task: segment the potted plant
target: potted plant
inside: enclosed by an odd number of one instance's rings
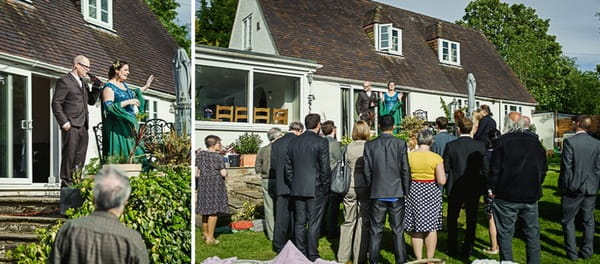
[[[121,155],[119,156],[111,156],[107,157],[106,163],[102,168],[112,167],[117,169],[123,173],[127,177],[139,176],[142,170],[142,164],[138,163],[134,163],[134,159],[140,155],[135,156],[137,147],[140,146],[145,134],[145,126],[141,126],[138,131],[132,128],[132,131],[135,136],[134,140],[134,144],[127,157]]]
[[[236,153],[240,154],[241,167],[255,167],[256,154],[259,149],[259,147],[262,142],[258,134],[250,133],[247,132],[239,136],[239,137],[235,142],[233,147]]]

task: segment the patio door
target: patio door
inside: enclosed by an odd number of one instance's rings
[[[32,126],[31,111],[31,72],[25,71],[8,67],[0,67],[0,184],[32,184],[32,171],[31,154],[32,150],[31,137]]]

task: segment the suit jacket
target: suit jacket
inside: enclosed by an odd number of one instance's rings
[[[403,197],[408,194],[411,179],[410,170],[407,153],[407,144],[403,139],[396,138],[389,134],[385,133],[376,139],[365,144],[363,156],[364,160],[364,175],[371,192],[370,199],[387,198],[396,198]]]
[[[270,167],[271,159],[270,161],[271,151],[271,143],[269,143],[269,144],[259,149],[256,159],[255,164],[255,172],[260,174],[262,178],[272,178],[270,177],[270,173],[271,165]]]
[[[484,143],[484,145],[487,141],[488,135],[489,130],[493,128],[497,128],[497,126],[495,120],[490,116],[492,115],[488,115],[484,117],[479,121],[479,122],[477,131],[473,137],[474,139]]]
[[[534,136],[539,139],[539,136],[535,133],[529,129],[524,129],[524,132],[530,135]]]
[[[288,147],[291,140],[297,136],[294,133],[290,132],[284,135],[271,144],[270,167],[269,177],[274,178],[276,183],[276,195],[290,195],[290,189],[289,185],[286,181],[285,170],[285,166]]]
[[[484,144],[469,137],[459,137],[458,139],[447,144],[443,155],[445,171],[448,175],[446,186],[448,196],[457,195],[480,195],[486,192],[486,180],[488,172],[488,162],[485,156],[487,151]]]
[[[351,170],[350,187],[361,188],[368,187],[364,174],[364,161],[363,154],[366,141],[364,140],[356,140],[347,145],[347,150],[346,155],[347,163]]]
[[[82,87],[80,87],[78,82],[70,72],[65,75],[56,82],[55,92],[52,101],[52,109],[59,125],[62,127],[65,123],[70,122],[72,127],[85,127],[86,129],[89,127],[88,112],[87,104],[94,105],[99,95],[99,89],[93,88],[91,92],[86,82],[82,81]]]
[[[492,155],[490,166],[489,184],[498,199],[518,203],[532,203],[538,201],[542,194],[541,186],[545,178],[547,167],[546,154],[544,149],[536,137],[522,132],[514,132],[502,135],[494,141],[494,148]]]
[[[446,131],[437,134],[434,138],[434,142],[431,148],[431,150],[441,156],[445,155],[444,154],[444,151],[448,143],[457,139],[457,137],[453,135],[452,135]]]
[[[600,175],[600,142],[586,133],[580,133],[564,140],[560,174],[558,182],[560,190],[564,193],[577,193],[587,195],[595,195],[599,189]]]
[[[334,138],[329,136],[325,136],[325,137],[328,141],[329,153],[330,168],[333,169],[333,168],[341,158],[342,153],[341,144]]]
[[[361,113],[373,112],[374,114],[374,109],[378,102],[377,93],[373,91],[371,91],[371,96],[368,96],[366,92],[363,90],[358,92],[358,96],[358,100],[357,98],[355,109],[356,107],[356,112],[360,117]],[[375,103],[373,107],[370,106],[371,103]]]
[[[308,130],[301,135],[291,140],[289,144],[286,160],[286,176],[291,188],[291,195],[302,197],[314,197],[323,195],[329,193],[330,182],[329,146],[328,140],[318,135],[310,130]]]

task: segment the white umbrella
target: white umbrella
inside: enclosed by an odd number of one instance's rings
[[[176,129],[179,135],[191,135],[191,113],[190,92],[191,86],[190,61],[184,48],[179,48],[173,60],[173,67],[176,89],[176,99],[175,110],[176,108],[175,125]]]
[[[472,73],[468,73],[467,81],[468,95],[468,110],[466,114],[470,117],[472,114],[475,108],[475,103],[476,81],[474,76]]]

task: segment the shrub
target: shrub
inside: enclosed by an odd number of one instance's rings
[[[143,173],[139,176],[131,178],[132,192],[120,221],[142,234],[152,263],[191,263],[191,197],[190,180],[191,172],[189,166],[173,168],[161,167],[162,171]],[[21,245],[6,255],[16,263],[47,263],[56,234],[64,222],[60,221],[49,229],[43,228],[36,230],[40,242]],[[80,189],[84,202],[80,208],[67,210],[67,216],[72,219],[90,214],[94,209],[92,189],[93,189],[93,178],[87,178],[80,184]]]
[[[162,140],[151,142],[146,142],[145,148],[152,153],[154,166],[190,166],[191,156],[191,140],[189,136],[180,136],[174,131],[165,134]]]
[[[239,136],[239,137],[233,145],[233,147],[237,153],[242,154],[255,154],[259,151],[259,147],[262,142],[259,135],[258,134],[250,133],[247,132],[243,134]]]

